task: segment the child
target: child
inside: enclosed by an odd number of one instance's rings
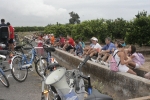
[[[85,44],[82,39],[79,39],[79,43],[83,49],[85,48]]]
[[[80,56],[78,57],[82,57],[83,51],[83,50],[79,42],[77,41],[75,41],[75,55]]]
[[[140,58],[136,52],[136,47],[132,45],[128,48],[128,52],[130,53],[130,57],[132,60],[132,61],[128,63],[128,65],[134,67],[135,69],[140,67],[142,65],[140,61]]]

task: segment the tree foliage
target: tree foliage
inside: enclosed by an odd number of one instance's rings
[[[39,31],[44,31],[45,27],[41,27],[43,26],[39,27],[33,26],[34,27],[27,26],[25,27],[13,27],[15,28],[15,32],[26,32]]]
[[[63,34],[65,37],[67,34],[71,34],[74,39],[84,38],[84,40],[88,40],[92,37],[94,36],[98,38],[99,40],[99,42],[104,43],[105,38],[109,36],[110,37],[114,40],[115,39],[123,39],[127,42],[125,43],[133,44],[137,44],[141,46],[144,44],[145,45],[150,45],[150,14],[148,17],[147,12],[144,11],[137,14],[137,17],[130,21],[127,21],[122,18],[118,18],[114,20],[109,19],[109,20],[104,19],[100,19],[84,21],[82,23],[78,24],[68,24],[50,25],[46,27],[45,28],[45,32],[48,33],[53,33],[57,36],[59,36],[59,34]]]
[[[72,12],[69,13],[69,14],[71,18],[69,19],[69,23],[72,24],[77,24],[75,23],[79,24],[80,22],[79,18],[80,20],[80,18],[78,14],[72,11]]]

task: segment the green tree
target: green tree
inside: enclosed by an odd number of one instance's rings
[[[69,23],[72,24],[77,24],[75,23],[79,24],[80,22],[79,18],[80,20],[80,18],[78,14],[72,11],[72,12],[69,13],[71,18],[69,19]]]

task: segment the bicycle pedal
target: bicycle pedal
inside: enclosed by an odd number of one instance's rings
[[[3,65],[2,70],[6,69],[6,66],[4,66]]]

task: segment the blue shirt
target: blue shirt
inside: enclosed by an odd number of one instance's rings
[[[76,53],[83,53],[83,50],[81,46],[79,45],[81,44],[77,44],[75,47],[76,49]]]
[[[112,43],[106,45],[101,49],[104,50],[110,50],[110,54],[113,48],[116,49],[115,45]]]

